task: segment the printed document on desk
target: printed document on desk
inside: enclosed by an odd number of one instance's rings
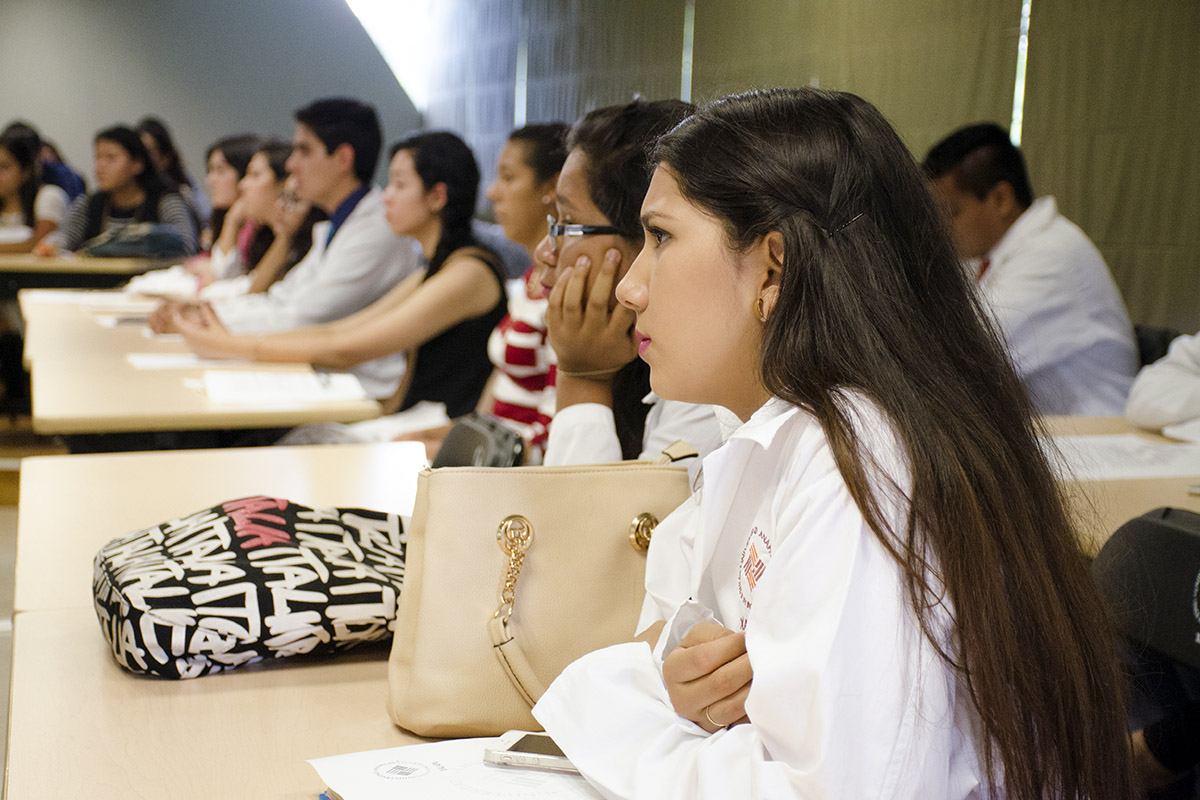
[[[356,376],[348,373],[243,371],[239,370],[207,370],[204,374],[204,389],[210,401],[221,404],[243,405],[247,404],[288,406],[296,404],[367,399],[366,394]]]
[[[398,797],[446,800],[599,800],[603,797],[578,775],[487,765],[482,760],[485,747],[499,740],[492,738],[475,738],[434,742],[309,760],[327,786],[344,800],[393,800]]]
[[[130,352],[126,354],[126,360],[134,369],[145,370],[191,369],[235,363],[248,363],[244,361],[229,359],[203,359],[191,352],[181,353]]]
[[[1054,436],[1049,457],[1062,479],[1081,480],[1110,480],[1175,477],[1200,475],[1200,444],[1179,442],[1157,441],[1130,434],[1107,435]]]

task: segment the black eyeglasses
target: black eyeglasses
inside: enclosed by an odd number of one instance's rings
[[[619,231],[615,227],[607,225],[571,224],[559,223],[553,215],[547,215],[548,235],[554,245],[554,249],[558,250],[558,238],[565,236],[612,235],[618,235]]]

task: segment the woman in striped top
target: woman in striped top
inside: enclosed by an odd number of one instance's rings
[[[138,134],[127,126],[115,126],[101,131],[94,138],[96,193],[78,197],[72,204],[62,226],[40,242],[33,251],[39,255],[52,256],[63,250],[75,251],[90,239],[133,222],[161,223],[175,227],[189,253],[196,250],[196,230],[187,205],[177,193],[167,190],[152,163],[148,153]]]
[[[535,265],[524,274],[522,289],[509,294],[509,313],[494,330],[487,346],[495,370],[479,409],[495,415],[516,429],[526,439],[529,464],[541,462],[555,405],[553,350],[548,346],[545,318],[547,304]],[[499,158],[497,177],[487,191],[496,219],[509,239],[524,246],[531,256],[545,233],[546,217],[554,211],[555,185],[566,154],[565,147],[566,124],[560,123],[528,125],[512,132]]]

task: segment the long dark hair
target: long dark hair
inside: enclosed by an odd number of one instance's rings
[[[645,101],[637,99],[631,103],[600,108],[588,113],[574,124],[568,136],[568,150],[580,149],[587,157],[586,175],[591,200],[621,235],[640,249],[643,240],[640,219],[640,208],[650,183],[649,152],[656,140],[695,110],[693,106],[680,100]],[[643,401],[650,390],[649,367],[641,358],[634,358],[613,377],[613,409],[615,426],[624,459],[636,459],[641,452],[648,407]]]
[[[511,142],[518,142],[524,145],[523,162],[533,170],[535,179],[539,184],[556,176],[560,171],[567,155],[566,138],[569,128],[564,122],[552,122],[526,125],[513,131],[507,139]]]
[[[427,191],[440,182],[446,185],[447,201],[440,214],[443,229],[437,246],[428,266],[428,275],[436,272],[454,251],[466,246],[480,246],[472,231],[472,221],[478,195],[480,172],[477,161],[468,145],[457,135],[443,130],[416,134],[393,145],[389,153],[389,160],[402,150],[410,153],[417,173]]]
[[[0,149],[6,150],[17,163],[22,171],[29,170],[18,188],[18,199],[25,224],[32,228],[36,224],[35,213],[36,196],[42,184],[38,159],[39,142],[29,137],[16,132],[10,133],[0,134]]]
[[[293,237],[291,249],[283,267],[278,274],[276,280],[280,279],[308,252],[312,244],[312,230],[315,223],[326,219],[326,215],[319,207],[313,206]],[[259,140],[259,145],[254,154],[263,154],[277,182],[287,178],[286,162],[292,151],[291,144],[275,139]],[[271,225],[260,225],[247,250],[247,262],[252,267],[256,266],[269,249],[274,240],[274,233]],[[246,170],[244,166],[239,172],[244,176]],[[247,166],[252,155],[246,159]]]
[[[137,129],[138,134],[147,134],[152,138],[159,152],[165,160],[165,167],[161,170],[167,180],[168,185],[172,185],[176,188],[189,184],[186,169],[177,147],[165,122],[158,117],[148,116],[139,121]],[[156,169],[155,165],[151,164],[149,168]]]
[[[779,296],[765,327],[760,371],[768,391],[811,412],[822,425],[843,478],[870,527],[904,571],[908,597],[926,635],[958,674],[982,721],[981,755],[994,788],[1002,776],[1010,800],[1132,797],[1120,674],[1111,631],[1032,421],[1033,409],[972,292],[922,175],[898,137],[875,108],[854,95],[809,89],[778,89],[723,98],[699,112],[661,140],[653,158],[676,176],[684,197],[722,220],[730,246],[738,251],[777,230],[785,242]],[[845,392],[861,392],[887,413],[911,466],[910,510],[904,526],[890,527],[868,475],[875,474],[871,455],[859,447],[846,406]],[[935,634],[943,593],[954,614],[953,638],[944,648]]]

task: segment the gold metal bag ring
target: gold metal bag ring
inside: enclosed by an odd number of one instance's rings
[[[526,552],[531,544],[534,536],[533,524],[526,518],[520,515],[510,515],[500,523],[496,535],[499,546],[510,558],[500,597],[500,604],[493,616],[507,623],[513,612],[515,597],[515,588],[524,560]]]
[[[630,524],[629,533],[629,539],[634,549],[638,551],[648,551],[653,532],[660,520],[651,513],[645,512],[636,516]]]

